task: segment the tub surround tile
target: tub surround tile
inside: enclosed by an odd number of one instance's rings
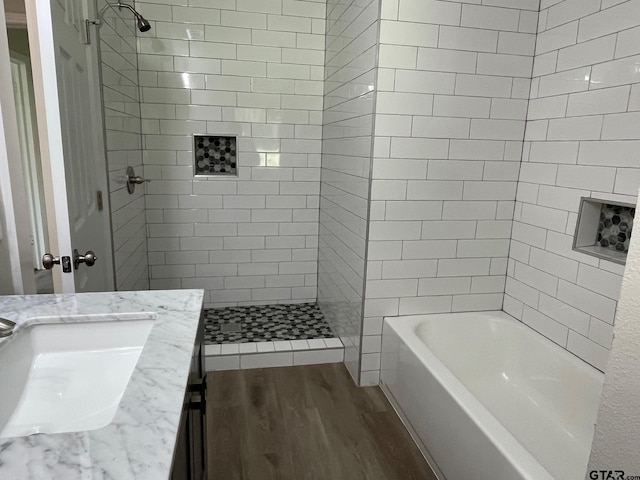
[[[502,307],[512,225],[533,65],[537,8],[534,1],[495,5],[466,5],[445,25],[437,15],[412,16],[410,21],[424,29],[439,25],[439,35],[433,44],[421,45],[422,40],[407,35],[399,52],[389,35],[381,35],[376,96],[378,111],[374,113],[375,123],[372,181],[371,202],[376,205],[369,241],[364,323],[359,380],[361,384],[372,384],[379,378],[381,316],[388,315],[498,309]],[[411,12],[419,2],[412,0],[382,0],[382,11]],[[404,30],[405,18],[392,15],[383,22],[383,31]],[[461,7],[450,2],[432,1],[425,10],[434,11]],[[408,174],[402,170],[408,157],[412,160]],[[394,128],[377,128],[392,123]],[[382,54],[391,51],[399,55]]]
[[[18,328],[35,318],[42,322],[55,315],[63,317],[61,321],[92,321],[92,316],[99,314],[154,312],[157,316],[112,423],[100,429],[82,432],[0,439],[0,477],[37,480],[48,478],[82,479],[87,477],[100,478],[107,472],[121,479],[152,480],[169,477],[198,323],[203,305],[203,292],[199,290],[131,292],[0,297],[2,316],[17,322]]]
[[[604,325],[610,330],[615,317],[623,269],[605,260],[599,260],[571,249],[581,196],[605,200],[597,241],[604,248],[627,250],[627,230],[631,231],[630,208],[615,212],[606,206],[606,200],[635,204],[640,174],[634,146],[640,139],[640,132],[636,127],[639,105],[629,100],[640,79],[631,65],[637,62],[638,47],[633,33],[638,27],[637,2],[609,2],[598,10],[598,2],[561,1],[542,3],[541,18],[547,18],[539,26],[527,130],[514,219],[512,247],[509,254],[511,265],[506,286],[505,309],[590,364],[603,370],[610,345]],[[626,193],[631,197],[611,199],[613,193]],[[628,179],[625,184],[617,183],[620,178]],[[591,333],[590,323],[596,326]]]
[[[637,162],[631,160],[637,130],[631,127],[640,104],[633,102],[638,76],[630,70],[639,53],[628,28],[637,27],[637,18],[629,15],[629,1],[600,9],[596,0],[576,9],[572,0],[543,3],[537,35],[533,35],[539,14],[520,3],[516,6],[463,5],[462,16],[450,25],[442,26],[435,44],[421,45],[409,36],[399,44],[389,35],[412,0],[382,0],[385,19],[381,35],[377,90],[378,106],[374,144],[371,200],[373,226],[369,246],[364,324],[378,322],[380,315],[458,311],[504,308],[589,363],[600,367],[607,333],[588,335],[589,319],[601,326],[613,323],[621,271],[570,250],[581,195],[598,197],[618,191],[629,194],[628,203],[635,203]],[[610,248],[625,248],[626,240],[609,224],[606,211],[599,239]],[[377,348],[371,339],[366,339],[366,350],[358,352],[367,367],[359,379],[373,378]],[[499,38],[517,35],[526,34],[530,47],[515,51]],[[416,201],[441,202],[441,209],[421,209],[419,217],[412,210]],[[390,161],[405,162],[411,156],[410,173],[392,169]],[[504,221],[503,235],[480,224]],[[440,279],[455,282],[456,290],[438,291]],[[433,18],[412,18],[422,29],[437,23]],[[394,273],[394,266],[408,260],[413,264]],[[522,30],[522,15],[530,15],[529,29]],[[433,260],[432,268],[417,269],[416,264]],[[418,280],[418,293],[410,293],[411,279]],[[437,141],[448,139],[449,147],[439,149]],[[449,78],[455,78],[454,91],[447,91]],[[427,96],[432,104],[428,107],[418,105]],[[432,128],[435,117],[444,117],[436,128]],[[571,297],[577,295],[593,299],[587,302]],[[420,238],[415,237],[416,225],[421,226]],[[504,17],[497,24],[494,10]],[[506,176],[508,162],[514,166]]]

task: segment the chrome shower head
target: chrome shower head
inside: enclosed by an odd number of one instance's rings
[[[115,4],[111,4],[120,8],[125,8],[129,9],[136,18],[137,26],[140,32],[145,32],[150,30],[151,26],[149,22],[139,13],[130,5],[128,4],[118,2],[114,5]]]
[[[140,16],[137,19],[137,25],[140,32],[145,32],[150,30],[151,29],[151,25],[150,24],[144,17]]]
[[[138,28],[140,32],[145,32],[150,30],[151,26],[148,20],[146,20],[143,16],[133,9],[132,10],[132,11],[136,19],[137,25]]]
[[[97,25],[101,25],[102,17],[105,11],[109,8],[125,8],[131,11],[134,16],[136,20],[137,26],[140,32],[148,32],[151,28],[151,23],[147,20],[129,4],[119,2],[115,3],[108,3],[102,8],[98,14],[98,20],[89,23]]]
[[[108,8],[115,9],[115,7],[122,8],[126,8],[132,12],[136,20],[137,26],[140,32],[148,32],[151,28],[151,23],[147,20],[129,4],[118,2],[116,3],[106,3],[97,14],[97,18],[94,20],[86,19],[85,22],[84,36],[83,40],[85,44],[91,43],[90,28],[91,24],[99,28],[103,23],[103,16]]]

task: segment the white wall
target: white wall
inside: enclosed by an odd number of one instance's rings
[[[181,0],[136,3],[136,8],[153,23],[153,30],[139,36],[139,58],[144,144],[144,175],[151,181],[146,190],[151,288],[205,288],[207,306],[312,301],[316,299],[317,248],[325,17],[325,1],[271,0],[219,0],[212,9],[209,1],[192,1],[188,7]],[[192,133],[234,134],[239,136],[239,178],[193,179]]]
[[[329,0],[327,4],[327,23],[321,193],[320,212],[318,300],[326,319],[345,344],[345,363],[354,379],[358,382],[362,325],[362,307],[363,303],[370,181],[379,7],[379,0]]]
[[[135,23],[129,12],[107,9],[104,15],[104,24],[99,28],[102,80],[105,120],[107,161],[109,180],[116,286],[117,290],[148,290],[149,280],[146,234],[144,187],[137,187],[133,195],[128,194],[124,178],[127,166],[132,166],[138,176],[143,174],[141,143],[142,145],[136,46]],[[98,9],[102,8],[105,0],[98,2]]]
[[[613,333],[613,324],[624,266],[571,251],[580,197],[589,196],[616,199],[635,204],[640,178],[640,73],[637,68],[640,57],[640,0],[604,1],[542,0],[523,160],[520,173],[504,309],[541,333],[599,369],[604,369]]]
[[[463,2],[411,0],[383,0],[371,199],[371,218],[366,291],[361,384],[377,384],[379,376],[382,316],[463,311],[498,310],[502,307],[509,243],[531,77],[539,1],[499,2]]]
[[[640,475],[640,453],[638,449],[640,442],[640,411],[638,407],[638,393],[640,389],[640,350],[638,346],[640,342],[640,286],[640,242],[637,238],[631,242],[615,324],[615,335],[605,372],[605,381],[588,470],[624,470],[627,475]]]

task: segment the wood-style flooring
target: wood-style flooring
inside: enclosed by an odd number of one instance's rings
[[[378,387],[357,388],[342,363],[278,368],[213,372],[208,373],[208,480],[436,480],[433,474],[398,417]]]

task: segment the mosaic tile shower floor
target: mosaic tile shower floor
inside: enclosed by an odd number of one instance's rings
[[[303,304],[285,304],[258,306],[232,307],[205,310],[205,344],[225,344],[259,342],[267,342],[283,340],[300,340],[324,338],[331,338],[335,336],[317,305],[312,303]]]

